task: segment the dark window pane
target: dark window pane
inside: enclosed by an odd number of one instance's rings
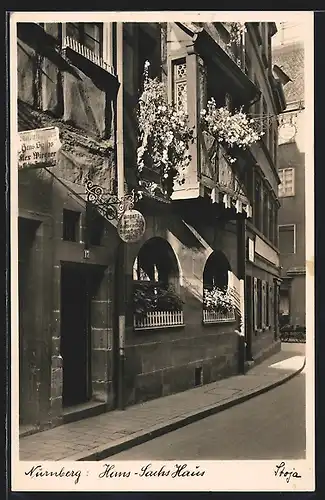
[[[102,23],[66,23],[66,35],[72,38],[81,44],[85,46],[93,52],[98,56],[102,56],[102,32],[103,30]]]
[[[77,241],[78,230],[80,214],[81,213],[65,209],[63,211],[63,239],[67,241]]]
[[[294,253],[294,226],[280,226],[279,229],[279,248],[281,253],[287,254]]]
[[[74,39],[75,40],[80,42],[81,41],[80,38],[81,38],[80,33],[80,23],[66,23],[66,35]]]
[[[95,53],[96,55],[101,56],[101,40],[102,28],[100,25],[93,23],[85,23],[84,26],[84,45]]]

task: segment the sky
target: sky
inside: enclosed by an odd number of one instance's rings
[[[300,40],[303,40],[304,29],[303,28],[303,24],[296,21],[294,22],[278,22],[277,27],[278,31],[277,34],[272,37],[272,43],[273,47],[293,42]]]

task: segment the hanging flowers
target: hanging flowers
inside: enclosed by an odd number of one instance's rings
[[[214,311],[226,314],[227,312],[231,312],[233,309],[233,305],[231,297],[228,291],[229,290],[225,291],[215,286],[210,289],[204,289],[203,304],[204,309],[211,311]]]
[[[229,22],[231,23],[227,23],[229,27],[229,36],[230,34],[228,46],[229,45],[233,43],[234,43],[238,46],[241,42],[243,34],[247,31],[245,24],[246,23],[240,22]]]
[[[259,140],[263,134],[259,132],[258,127],[254,119],[249,117],[241,110],[237,112],[233,113],[225,107],[218,108],[213,97],[208,101],[206,109],[201,110],[201,126],[203,130],[211,135],[219,142],[224,144],[230,148],[234,146],[245,149]],[[236,159],[229,156],[230,163],[234,163]]]
[[[168,103],[164,86],[157,78],[153,79],[149,78],[148,73],[150,62],[145,62],[143,92],[139,100],[138,116],[139,134],[139,146],[137,150],[137,167],[140,174],[145,167],[160,173],[161,185],[152,183],[151,190],[156,192],[157,190],[168,196],[172,194],[174,182],[176,181],[181,184],[185,182],[184,171],[191,161],[191,157],[188,153],[189,145],[193,140],[193,131],[188,124],[188,116],[185,112],[177,110],[175,106]]]

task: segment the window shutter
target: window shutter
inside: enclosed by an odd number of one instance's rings
[[[268,323],[270,327],[272,325],[272,321],[273,303],[273,289],[272,284],[269,284],[269,314]]]
[[[257,279],[255,276],[253,279],[253,300],[254,306],[253,310],[254,314],[253,313],[254,319],[254,331],[256,331],[258,327],[257,326],[258,307],[257,292]]]
[[[263,279],[262,282],[262,322],[262,329],[265,329],[266,325],[266,283]]]

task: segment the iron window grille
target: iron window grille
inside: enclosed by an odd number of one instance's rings
[[[181,59],[183,60],[174,61],[173,66],[173,101],[176,107],[177,111],[187,112],[187,70],[186,63],[185,59]]]

